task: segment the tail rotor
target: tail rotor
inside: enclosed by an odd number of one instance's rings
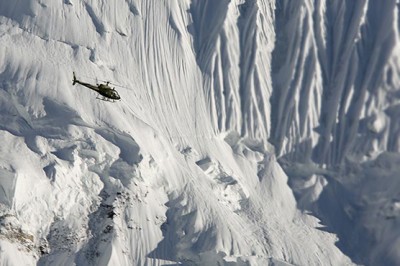
[[[73,84],[71,85],[75,85],[77,81],[75,74],[75,72],[73,72]]]

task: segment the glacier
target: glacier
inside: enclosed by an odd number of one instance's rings
[[[395,0],[379,1],[275,0],[176,0],[172,1],[138,0],[62,0],[2,0],[0,6],[0,175],[0,265],[395,265],[400,264],[400,152],[400,41],[400,3]],[[114,103],[97,100],[95,92],[80,86],[72,86],[73,70],[79,79],[93,84],[109,81],[116,84],[122,100]]]

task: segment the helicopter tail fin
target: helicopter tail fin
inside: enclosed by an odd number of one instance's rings
[[[77,81],[75,74],[75,72],[73,72],[73,84],[71,85],[75,85]]]

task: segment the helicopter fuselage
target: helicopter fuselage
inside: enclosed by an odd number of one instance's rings
[[[82,82],[76,79],[73,79],[74,83],[73,84],[77,83],[90,89],[95,91],[104,97],[107,98],[114,100],[120,100],[120,97],[116,90],[105,84],[100,84],[96,86],[85,82]]]

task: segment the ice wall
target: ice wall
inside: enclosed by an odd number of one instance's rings
[[[398,60],[399,52],[399,4],[395,1],[280,1],[275,10],[276,40],[272,61],[272,75],[273,93],[270,99],[272,108],[270,140],[281,156],[280,161],[291,178],[289,182],[297,197],[300,207],[310,209],[338,234],[340,240],[338,246],[356,262],[366,264],[398,263],[398,257],[388,245],[386,241],[396,242],[399,236],[388,218],[389,209],[396,209],[398,194],[381,188],[389,186],[397,187],[398,178],[394,178],[392,165],[399,153],[398,117],[394,114],[398,106],[399,70]],[[321,166],[310,171],[310,162]],[[383,231],[392,233],[389,238]],[[380,165],[387,159],[387,165]],[[383,210],[377,214],[377,208]]]
[[[273,131],[271,139],[279,149],[287,153],[303,146],[313,150],[313,160],[318,163],[332,165],[339,164],[351,156],[362,156],[377,149],[381,151],[389,150],[398,151],[396,146],[388,141],[393,132],[387,123],[390,118],[385,112],[392,104],[390,98],[398,83],[392,77],[399,69],[392,63],[398,55],[396,48],[398,43],[397,1],[378,2],[374,1],[331,2],[321,1],[298,1],[295,5],[289,1],[282,1],[276,8],[276,28],[277,36],[276,49],[273,54],[273,82],[275,95],[271,99],[273,110]],[[292,143],[286,143],[284,139],[291,139]],[[293,136],[299,139],[293,144]]]

